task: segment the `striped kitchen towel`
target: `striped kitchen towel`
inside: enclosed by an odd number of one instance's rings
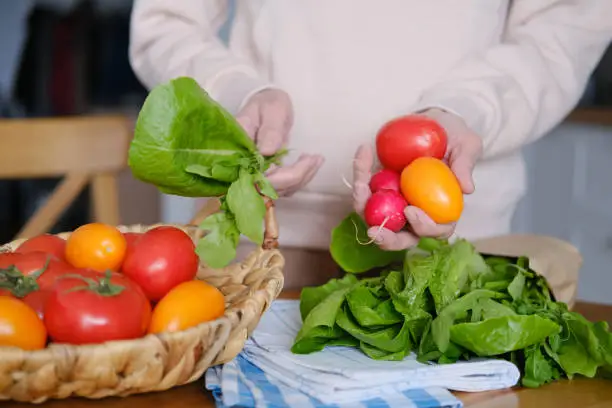
[[[515,385],[521,376],[517,366],[508,361],[493,359],[479,359],[451,364],[425,364],[418,362],[415,355],[411,354],[401,361],[385,361],[373,360],[357,349],[348,347],[328,347],[319,352],[303,355],[297,355],[291,352],[291,347],[301,326],[301,320],[298,300],[276,300],[264,315],[242,351],[242,356],[267,374],[267,378],[273,378],[292,388],[328,404],[337,404],[366,400],[383,395],[395,394],[410,389],[419,389],[442,388],[454,391],[479,392],[509,388]]]
[[[463,408],[462,402],[445,389],[436,387],[424,389],[412,389],[390,393],[386,393],[378,397],[365,400],[338,404],[325,404],[314,398],[282,383],[273,377],[267,375],[260,369],[241,354],[233,360],[223,365],[210,368],[206,373],[205,380],[207,389],[211,391],[219,408],[303,408],[402,408]]]

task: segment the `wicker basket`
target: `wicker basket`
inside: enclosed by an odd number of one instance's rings
[[[109,396],[127,396],[133,394],[164,390],[198,380],[209,367],[229,361],[241,351],[247,338],[257,325],[262,314],[279,294],[283,285],[282,269],[285,261],[277,248],[277,228],[272,201],[267,201],[264,245],[253,252],[243,261],[218,270],[201,266],[197,278],[208,282],[219,288],[225,295],[227,310],[223,317],[180,332],[151,335],[138,339],[80,346],[53,344],[43,350],[29,352],[14,348],[0,348],[0,400],[12,400],[36,403],[75,396],[97,399]],[[203,234],[194,226],[197,219],[193,220],[192,225],[180,227],[196,241]],[[147,226],[137,225],[119,227],[123,231],[143,232],[158,225]],[[14,241],[1,247],[0,251],[13,251],[22,241]],[[217,204],[206,207],[196,218],[201,218],[216,210]],[[58,234],[65,239],[69,233]]]

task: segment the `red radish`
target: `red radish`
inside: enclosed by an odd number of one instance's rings
[[[386,169],[382,169],[373,175],[371,179],[369,184],[370,188],[373,193],[382,190],[391,190],[399,192],[400,190],[400,174],[392,170]]]
[[[404,214],[404,210],[408,204],[404,197],[398,192],[391,190],[381,190],[372,194],[365,207],[364,212],[364,218],[369,227],[378,226],[383,227],[395,232],[400,231],[405,225],[407,221]]]
[[[376,148],[378,157],[383,167],[400,172],[413,161],[420,157],[432,157],[440,159],[444,157],[447,147],[447,135],[444,129],[434,119],[421,115],[409,115],[394,119],[386,123],[379,131],[376,138]]]

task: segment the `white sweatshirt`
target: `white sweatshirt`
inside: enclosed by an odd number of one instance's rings
[[[391,118],[429,107],[439,107],[458,114],[483,138],[485,155],[474,171],[476,193],[466,197],[465,211],[457,227],[457,235],[471,239],[507,233],[516,206],[525,191],[525,168],[519,149],[550,131],[576,105],[590,75],[612,37],[612,0],[238,0],[228,48],[215,35],[228,16],[228,0],[136,0],[132,17],[130,59],[137,76],[149,88],[178,76],[192,76],[219,102],[234,114],[252,93],[270,86],[288,91],[294,103],[295,117],[289,148],[294,150],[288,161],[303,152],[324,154],[326,163],[309,186],[291,198],[282,199],[278,202],[282,245],[326,249],[332,227],[351,211],[351,193],[343,183],[342,175],[350,179],[353,154],[360,143],[373,142],[377,129]]]

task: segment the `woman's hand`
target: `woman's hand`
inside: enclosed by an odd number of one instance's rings
[[[482,139],[468,128],[460,117],[438,109],[432,109],[421,113],[435,120],[447,131],[448,143],[445,160],[457,178],[464,194],[472,194],[475,188],[471,173],[482,152]],[[409,206],[404,210],[408,223],[406,230],[395,233],[385,228],[373,227],[368,230],[368,235],[384,250],[400,250],[408,248],[417,244],[420,237],[431,237],[446,238],[451,236],[455,229],[455,224],[437,224],[423,211],[413,206]],[[363,214],[365,205],[371,194],[369,186],[375,155],[371,145],[362,145],[357,151],[354,159],[353,174],[353,192],[354,208],[357,213]]]
[[[293,124],[293,107],[289,96],[286,92],[275,89],[265,89],[251,96],[236,117],[237,120],[256,143],[262,155],[267,156],[272,155],[277,152],[287,144],[290,130]],[[272,167],[266,175],[280,196],[290,196],[310,182],[323,163],[323,157],[319,155],[302,154],[294,164]]]

